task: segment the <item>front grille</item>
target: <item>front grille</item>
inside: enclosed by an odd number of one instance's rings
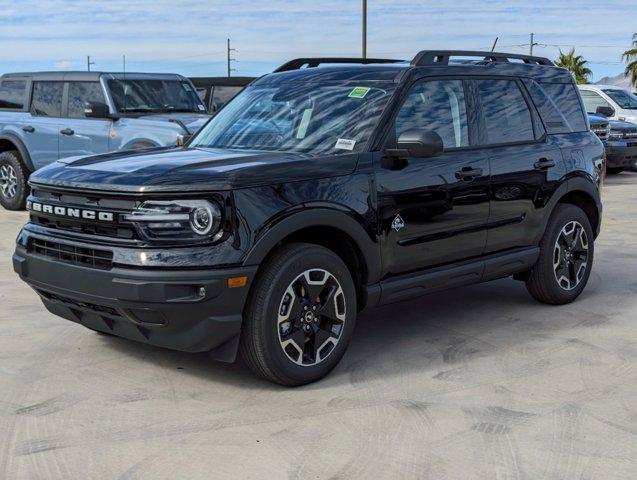
[[[601,124],[599,125],[591,125],[591,130],[602,140],[606,140],[608,136],[608,129],[606,125]]]
[[[44,240],[32,237],[29,241],[28,246],[28,251],[33,254],[45,256],[62,262],[85,266],[98,269],[107,270],[112,268],[113,253],[111,251],[82,247],[60,243],[48,240]]]
[[[140,201],[120,198],[99,197],[67,192],[62,193],[49,191],[36,187],[28,201],[28,205],[36,203],[53,207],[53,211],[36,211],[30,207],[30,220],[33,224],[51,229],[80,234],[110,238],[120,241],[129,241],[134,242],[139,239],[135,228],[129,223],[121,220],[121,215],[131,213],[138,205]],[[77,212],[87,210],[112,213],[112,221],[102,221],[98,218],[93,219],[78,217]],[[67,210],[72,210],[76,211],[76,216],[64,215]]]

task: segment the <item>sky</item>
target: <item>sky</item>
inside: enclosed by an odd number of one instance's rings
[[[91,56],[93,70],[122,70],[122,55],[126,56],[126,71],[174,72],[189,76],[214,76],[226,74],[226,39],[231,38],[234,75],[261,75],[292,58],[306,56],[361,56],[361,0],[269,0],[265,1],[173,0],[38,0],[0,0],[0,73],[17,71],[87,69],[87,55]],[[583,1],[560,0],[440,1],[368,0],[368,56],[410,59],[421,49],[471,49],[490,50],[495,38],[499,37],[497,50],[516,53],[529,53],[529,33],[535,33],[535,54],[555,59],[561,49],[567,52],[572,46],[590,62],[594,80],[623,72],[621,53],[630,46],[632,35],[637,32],[637,0]]]

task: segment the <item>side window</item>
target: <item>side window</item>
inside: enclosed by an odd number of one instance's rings
[[[444,148],[455,148],[469,146],[468,131],[468,123],[463,84],[462,80],[432,80],[422,82],[414,86],[409,93],[395,120],[395,128],[396,138],[406,131],[412,129],[418,129],[435,131],[442,137]]]
[[[105,100],[102,88],[99,82],[69,82],[68,99],[68,117],[75,118],[85,118],[84,110],[86,102],[105,103]]]
[[[541,86],[549,97],[556,105],[567,120],[572,130],[578,132],[587,130],[587,123],[583,112],[581,106],[575,85],[569,83],[565,84],[545,83],[541,83]]]
[[[234,98],[244,87],[230,86],[215,86],[213,90],[212,102],[212,106],[213,110],[217,110],[222,107],[228,102]]]
[[[0,85],[0,108],[5,109],[14,109],[19,110],[23,108],[24,106],[26,94],[26,80],[4,80]]]
[[[583,90],[579,93],[581,93],[585,108],[588,113],[596,113],[598,107],[612,107],[606,100],[597,93],[592,91],[587,91]]]
[[[61,113],[63,89],[63,82],[52,82],[36,81],[33,85],[32,109],[36,115],[52,117],[60,117]]]
[[[511,80],[476,80],[477,89],[481,102],[483,117],[486,130],[486,143],[491,144],[502,144],[535,140],[531,114],[524,97],[517,83]]]

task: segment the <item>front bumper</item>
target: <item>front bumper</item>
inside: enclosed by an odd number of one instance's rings
[[[634,166],[637,161],[637,141],[632,141],[630,142],[607,142],[606,149],[607,167],[614,168],[629,168]]]
[[[46,308],[54,314],[96,330],[157,346],[188,352],[202,352],[211,350],[235,340],[240,332],[243,308],[257,267],[240,267],[228,269],[138,269],[114,267],[108,271],[67,263],[28,251],[19,244],[13,256],[13,263],[15,272],[39,294]],[[248,284],[240,288],[228,288],[227,278],[246,275]]]

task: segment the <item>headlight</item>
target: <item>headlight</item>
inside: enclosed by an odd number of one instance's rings
[[[124,215],[123,219],[132,222],[142,237],[153,243],[205,243],[216,240],[222,235],[221,226],[222,216],[221,209],[218,204],[205,200],[186,200],[164,201],[153,200],[143,202],[132,214]]]

